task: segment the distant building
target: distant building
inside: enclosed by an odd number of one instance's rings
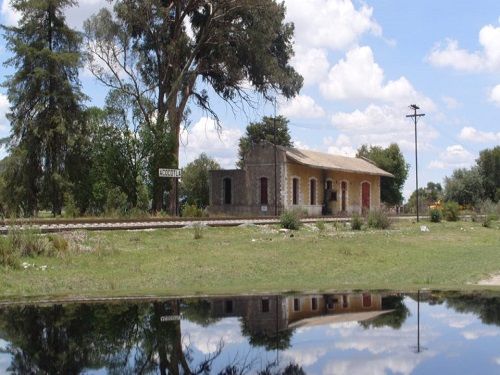
[[[380,176],[394,177],[393,175],[377,167],[368,159],[342,156],[295,148],[275,147],[267,142],[255,145],[245,157],[243,169],[210,171],[210,213],[241,215],[275,215],[275,175],[277,183],[276,192],[278,214],[288,210],[298,209],[306,211],[308,215],[338,215],[364,212],[380,208]]]

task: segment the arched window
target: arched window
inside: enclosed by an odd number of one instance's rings
[[[263,205],[268,205],[268,180],[266,177],[262,177],[261,179],[260,177],[260,204]]]
[[[297,178],[293,178],[292,183],[292,204],[294,205],[298,205],[299,203],[299,179]]]
[[[310,182],[310,205],[316,205],[316,179],[311,179]]]
[[[232,182],[230,178],[224,178],[223,181],[223,203],[226,204],[231,204],[232,202]]]

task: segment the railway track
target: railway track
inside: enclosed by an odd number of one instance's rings
[[[9,230],[16,229],[36,229],[43,233],[47,233],[82,230],[97,231],[128,230],[167,229],[182,228],[188,226],[199,225],[213,227],[227,227],[243,225],[262,225],[275,224],[279,223],[279,217],[254,217],[252,218],[216,218],[212,219],[206,218],[171,218],[159,219],[155,218],[139,219],[91,219],[69,220],[22,220],[10,222],[4,221],[0,223],[0,234],[6,234]],[[312,217],[301,219],[305,223],[313,223],[318,221],[329,222],[345,222],[350,220],[350,218],[342,217]],[[402,220],[401,219],[413,220],[417,218],[413,216],[396,216],[392,219]]]

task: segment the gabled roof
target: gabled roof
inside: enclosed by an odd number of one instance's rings
[[[292,148],[283,148],[287,157],[296,162],[307,166],[324,169],[354,173],[393,177],[395,177],[390,173],[379,168],[367,159],[337,155],[307,150]]]

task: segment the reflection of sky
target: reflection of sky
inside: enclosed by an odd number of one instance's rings
[[[9,367],[11,360],[11,356],[7,354],[3,353],[1,353],[2,350],[5,350],[8,344],[7,342],[1,339],[0,339],[0,374],[8,373],[7,372],[7,368]]]

